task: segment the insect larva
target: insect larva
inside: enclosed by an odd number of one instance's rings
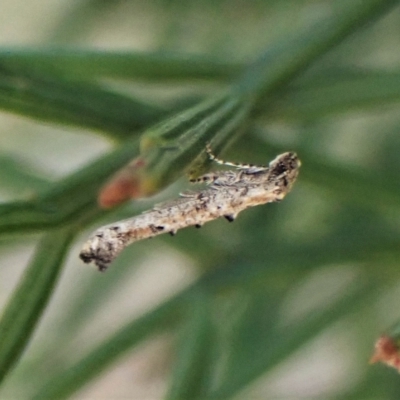
[[[249,207],[282,200],[290,190],[298,175],[300,162],[296,154],[292,152],[283,153],[275,158],[267,167],[226,163],[212,155],[211,151],[207,148],[210,158],[218,163],[234,166],[239,170],[219,171],[202,176],[196,181],[205,182],[209,185],[206,189],[196,192],[184,193],[176,200],[158,205],[152,209],[132,218],[117,222],[100,228],[90,237],[81,250],[80,257],[86,263],[94,262],[101,271],[105,270],[124,248],[133,242],[168,232],[173,235],[180,229],[190,226],[200,227],[205,223],[220,217],[224,217],[229,221],[233,221],[240,212]]]

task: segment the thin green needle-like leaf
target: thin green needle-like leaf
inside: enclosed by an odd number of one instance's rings
[[[396,399],[399,397],[398,378],[398,374],[394,373],[390,373],[388,374],[386,369],[370,367],[362,378],[362,381],[356,385],[352,385],[345,391],[341,391],[340,395],[333,394],[325,399],[329,400],[343,400],[386,399]]]
[[[304,157],[305,161],[309,160],[309,168],[304,171],[303,178],[306,181],[311,182],[317,187],[335,197],[349,202],[356,203],[372,210],[387,211],[391,208],[398,209],[400,197],[400,189],[391,185],[394,177],[390,176],[383,177],[370,171],[370,173],[361,170],[357,171],[357,168],[349,169],[321,161],[321,158],[309,156]]]
[[[328,193],[330,197],[342,201],[352,204],[356,204],[372,211],[386,212],[390,209],[394,210],[398,209],[400,202],[400,188],[392,184],[395,177],[395,171],[383,174],[370,167],[370,169],[342,164],[323,156],[319,156],[305,146],[297,143],[295,147],[302,164],[299,181],[309,183],[319,190]],[[260,149],[266,149],[273,154],[278,154],[288,150],[288,145],[279,145],[262,139],[263,131],[255,130],[246,140],[246,145],[247,151],[254,155],[260,154]],[[243,138],[238,147],[244,142]]]
[[[221,280],[221,271],[217,270],[205,276],[198,282],[150,312],[125,326],[81,360],[67,370],[50,377],[48,383],[40,389],[33,398],[38,400],[43,398],[62,399],[67,398],[77,391],[111,365],[120,356],[129,349],[131,349],[150,336],[181,321],[188,300],[204,285],[217,291],[229,287],[232,283],[237,284],[236,274],[231,272],[228,267]],[[329,314],[304,322],[304,336],[300,336],[303,343],[314,335],[315,329],[322,329],[330,322],[340,316],[349,309],[348,307],[354,296],[354,304],[365,294],[364,288],[359,287],[342,301],[333,305]],[[247,376],[243,379],[254,379],[254,374],[251,377]],[[240,389],[243,381],[239,380]],[[223,392],[227,390],[224,385]],[[234,390],[239,390],[237,385]]]
[[[0,205],[0,232],[6,234],[13,232],[38,230],[55,226],[80,219],[88,213],[98,210],[97,201],[98,191],[108,177],[125,164],[138,153],[138,140],[129,140],[112,152],[100,158],[95,162],[55,184],[48,190],[29,201],[23,201]]]
[[[0,380],[2,380],[18,360],[28,343],[40,318],[44,311],[56,284],[68,249],[75,232],[77,228],[69,226],[65,228],[47,233],[39,243],[33,259],[12,296],[4,312],[0,321]]]
[[[64,342],[68,343],[71,336],[75,332],[80,331],[95,313],[99,312],[102,308],[112,297],[119,289],[127,279],[135,268],[141,263],[146,253],[146,249],[136,247],[132,247],[125,250],[115,262],[113,266],[112,272],[108,273],[106,279],[99,279],[98,274],[94,272],[89,281],[81,282],[79,288],[75,289],[74,294],[74,298],[70,300],[68,310],[64,311],[62,321],[58,324],[57,331],[57,335],[52,336],[52,341],[47,341],[48,347],[46,347],[38,357],[39,362],[47,357],[46,353],[49,348],[57,349],[60,342]],[[36,370],[37,375],[42,374],[42,370]]]
[[[229,398],[242,395],[256,379],[270,371],[343,317],[353,316],[364,307],[376,310],[370,304],[377,292],[389,294],[382,284],[398,279],[396,261],[399,255],[398,228],[395,223],[400,202],[400,192],[395,184],[398,161],[396,157],[397,136],[383,128],[374,153],[384,161],[373,168],[363,169],[318,157],[313,152],[317,130],[294,143],[294,148],[275,146],[251,131],[244,144],[252,149],[246,157],[241,146],[237,161],[266,163],[266,157],[288,150],[296,151],[303,163],[298,184],[286,202],[250,210],[236,223],[220,230],[223,220],[196,232],[189,229],[176,238],[163,237],[164,242],[180,248],[208,272],[198,282],[135,321],[125,321],[120,329],[86,354],[68,353],[74,342],[65,344],[70,362],[57,350],[74,331],[82,327],[82,321],[108,298],[113,285],[102,283],[85,307],[79,308],[91,287],[82,288],[80,301],[59,328],[65,332],[49,341],[54,356],[47,361],[55,368],[35,368],[45,357],[45,349],[34,359],[24,360],[3,389],[17,392],[24,383],[38,391],[35,398],[70,398],[85,385],[96,379],[130,350],[155,334],[178,326],[181,334],[168,398]],[[328,9],[341,11],[291,38],[277,41],[254,64],[248,64],[243,74],[242,65],[199,57],[157,53],[141,54],[63,49],[0,49],[0,108],[46,121],[99,130],[116,139],[130,138],[109,155],[61,181],[43,185],[11,163],[5,165],[19,179],[22,189],[25,178],[35,191],[28,200],[0,205],[0,233],[56,229],[46,232],[32,265],[41,257],[45,265],[62,258],[75,232],[105,214],[97,205],[97,194],[109,177],[134,157],[128,172],[140,177],[138,195],[151,194],[188,172],[198,176],[210,163],[204,148],[208,142],[217,155],[246,124],[259,115],[269,118],[297,118],[301,121],[347,110],[394,103],[400,98],[397,73],[350,71],[330,76],[330,71],[305,70],[333,48],[396,5],[400,0],[365,0],[354,2],[339,2]],[[174,115],[104,89],[99,82],[102,78],[163,80],[180,79],[230,79],[230,88],[205,100],[195,104],[184,98]],[[298,279],[311,271],[349,262],[359,273],[357,281],[341,299],[282,330],[278,320],[285,307],[286,297],[296,293]],[[35,307],[54,285],[48,266],[48,286],[40,294],[33,283],[29,287],[38,297],[33,300],[29,291],[23,297],[21,288],[29,286],[22,280],[0,324],[0,367],[5,358],[5,373],[11,370],[27,344],[46,301]],[[241,290],[247,290],[256,311],[241,318],[226,311],[232,291],[239,302],[247,300]],[[102,0],[82,2],[85,11],[75,28],[85,20],[84,30],[89,29],[91,17],[97,20],[97,10],[112,9]],[[392,30],[385,26],[389,33],[371,30],[369,38],[391,40]],[[24,333],[15,300],[18,295],[26,329]],[[396,391],[376,390],[370,393],[396,397]],[[6,343],[2,353],[3,323],[13,328],[5,333]],[[139,129],[147,129],[140,142],[132,140]],[[270,2],[282,12],[287,12],[291,6]],[[219,334],[235,340],[218,343]],[[38,282],[45,280],[36,264]],[[136,246],[120,258],[133,256]],[[149,249],[144,242],[141,251],[144,256]],[[251,46],[251,35],[242,41]],[[261,292],[258,303],[253,289]],[[387,382],[383,379],[375,381],[384,387]],[[360,331],[357,344],[365,339]],[[371,39],[368,50],[377,44]],[[352,53],[351,62],[359,62]],[[109,291],[100,297],[100,290]]]
[[[365,111],[372,107],[381,108],[387,105],[400,103],[400,74],[396,72],[362,71],[351,71],[347,74],[343,73],[335,77],[335,71],[329,71],[334,77],[327,75],[319,76],[311,80],[300,81],[291,85],[277,98],[271,108],[260,102],[257,106],[261,113],[277,118],[307,120],[318,118],[336,113],[351,112],[356,110]]]
[[[197,176],[204,168],[202,164],[209,161],[205,149],[207,142],[217,151],[233,138],[238,129],[242,126],[248,115],[251,104],[244,96],[240,97],[232,93],[228,93],[203,102],[169,119],[146,131],[141,140],[141,157],[143,161],[143,168],[137,171],[138,194],[142,196],[151,194],[171,183],[185,172]]]
[[[3,65],[0,59],[0,108],[9,111],[41,120],[56,123],[80,126],[86,128],[110,132],[115,137],[120,139],[160,119],[166,112],[157,107],[142,103],[126,96],[106,90],[95,84],[68,80],[45,73],[32,72],[31,68],[27,65],[18,65],[12,69]]]
[[[261,97],[268,97],[276,91],[286,85],[313,63],[317,59],[341,43],[352,34],[367,24],[377,20],[380,16],[389,11],[398,4],[400,0],[367,0],[360,3],[348,3],[341,11],[330,17],[320,21],[314,26],[276,45],[267,51],[253,64],[245,71],[243,77],[236,85],[238,90],[247,93],[257,94]]]
[[[205,398],[215,400],[229,399],[235,396],[253,381],[278,363],[282,361],[328,326],[338,319],[352,312],[368,301],[372,301],[375,282],[364,284],[358,282],[348,289],[348,293],[335,303],[331,305],[320,315],[306,318],[298,324],[282,331],[277,331],[272,335],[273,339],[269,336],[266,343],[259,343],[262,347],[257,357],[250,360],[246,358],[241,361],[237,360],[231,365],[232,371],[226,376],[221,386]],[[233,348],[233,353],[237,350]]]
[[[174,326],[181,321],[186,309],[187,300],[193,298],[199,290],[203,290],[202,285],[208,285],[208,281],[213,277],[214,271],[201,280],[185,290],[181,292],[155,309],[128,324],[113,335],[103,343],[98,346],[84,358],[68,369],[50,377],[48,383],[43,386],[32,398],[37,399],[49,398],[54,399],[62,399],[67,398],[77,391],[111,365],[120,356],[129,349],[131,349],[152,335],[168,327]],[[217,280],[217,286],[226,285],[224,280]]]
[[[180,311],[187,294],[185,291],[165,302],[159,307],[127,325],[95,349],[88,355],[75,365],[56,376],[51,377],[48,383],[33,396],[32,399],[42,400],[43,399],[65,399],[69,397],[92,379],[97,376],[127,350],[134,347],[143,340],[160,331],[176,324],[180,321]]]
[[[50,184],[50,181],[44,178],[33,168],[27,165],[9,154],[0,154],[0,183],[2,188],[8,188],[17,193],[25,193],[28,191],[34,192],[41,191],[48,188]]]
[[[201,168],[193,167],[193,160],[206,162],[201,156],[208,141],[217,151],[226,146],[227,142],[246,120],[254,106],[255,97],[266,97],[286,85],[316,59],[341,42],[360,27],[373,20],[396,4],[399,0],[370,0],[356,6],[353,5],[341,13],[322,22],[307,31],[267,52],[248,68],[240,79],[232,85],[232,91],[225,95],[215,97],[185,111],[163,122],[144,133],[141,146],[143,168],[137,171],[136,181],[138,182],[136,190],[138,197],[154,193],[176,179],[191,167],[195,170],[194,175],[201,172]]]
[[[186,312],[187,316],[182,329],[177,347],[176,361],[173,368],[172,381],[166,399],[173,400],[200,399],[204,398],[205,393],[211,382],[211,375],[213,356],[214,338],[211,318],[212,312],[212,301],[211,294],[199,292],[193,293],[192,297],[188,299],[188,303]]]
[[[362,206],[373,210],[386,211],[390,208],[397,209],[400,203],[400,188],[392,184],[394,177],[390,174],[384,175],[375,173],[375,171],[358,168],[354,166],[351,167],[341,166],[336,163],[330,162],[325,158],[319,157],[302,146],[297,146],[298,153],[303,163],[303,166],[300,179],[306,182],[310,182],[320,189],[327,192],[332,196],[339,199],[358,204]],[[269,148],[273,149],[277,152],[285,151],[286,147],[278,146],[272,144],[268,144]],[[253,136],[251,139],[256,147],[262,143]]]
[[[205,56],[172,52],[138,52],[116,51],[104,51],[89,49],[61,48],[0,48],[0,64],[12,70],[25,66],[39,73],[49,73],[82,80],[90,80],[98,78],[138,79],[159,80],[175,80],[212,79],[225,80],[233,78],[242,71],[245,64],[227,60],[221,60]]]
[[[212,290],[217,291],[223,288],[229,287],[230,283],[236,284],[236,273],[231,274],[230,267],[225,271],[215,270],[205,276],[192,286],[178,294],[155,309],[126,325],[82,359],[65,371],[54,374],[48,378],[48,382],[31,398],[40,400],[44,398],[59,399],[68,398],[97,376],[114,362],[129,349],[133,348],[146,339],[158,332],[175,325],[181,321],[187,311],[187,305],[199,292],[212,285]],[[210,365],[204,365],[202,371],[204,382],[206,382]],[[200,354],[196,351],[192,353],[188,351],[186,362],[192,360]],[[198,310],[200,314],[197,323],[203,322],[202,312]],[[203,331],[205,335],[200,337],[206,341],[207,333]],[[196,349],[199,350],[203,343]],[[209,363],[210,359],[204,361]],[[202,389],[197,387],[198,391]],[[207,330],[205,326],[202,327]]]

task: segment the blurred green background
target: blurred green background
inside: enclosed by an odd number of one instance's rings
[[[367,365],[376,339],[399,320],[400,286],[399,252],[400,190],[399,179],[400,159],[400,9],[397,1],[237,0],[64,1],[34,0],[29,2],[4,1],[0,7],[0,233],[0,300],[3,313],[0,322],[0,399],[118,399],[375,399],[400,399],[400,378],[396,371],[380,365]],[[152,198],[127,203],[107,213],[96,208],[98,188],[119,168],[138,154],[138,138],[148,127],[242,82],[242,72],[252,75],[252,62],[261,58],[267,79],[258,84],[256,99],[236,141],[221,154],[225,160],[265,164],[282,151],[296,151],[303,162],[298,181],[284,202],[248,209],[232,224],[220,219],[199,229],[182,229],[175,238],[165,235],[130,246],[104,275],[78,260],[80,248],[92,230],[103,224],[132,216],[191,187],[184,176]],[[299,39],[299,45],[290,45],[292,38]]]

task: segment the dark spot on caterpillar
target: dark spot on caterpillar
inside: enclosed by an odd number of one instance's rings
[[[274,172],[277,176],[282,174],[287,171],[287,167],[283,162],[279,162],[274,169]]]

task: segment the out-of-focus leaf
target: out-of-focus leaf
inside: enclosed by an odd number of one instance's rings
[[[187,316],[180,334],[180,339],[177,345],[176,359],[172,375],[172,381],[166,399],[174,400],[199,399],[203,399],[206,393],[210,388],[213,369],[213,362],[215,362],[215,328],[211,319],[213,298],[210,293],[204,293],[200,291],[194,294],[188,300],[188,304],[186,312]]]
[[[317,77],[313,79],[301,80],[296,84],[292,84],[274,103],[269,106],[258,104],[260,113],[277,118],[304,120],[314,119],[338,113],[359,111],[363,112],[373,107],[378,109],[391,104],[396,104],[400,102],[400,74],[396,72],[366,71],[349,71],[336,76],[332,70],[333,76],[325,75]]]
[[[264,321],[253,321],[259,326],[249,332],[249,320],[240,325],[239,331],[233,333],[233,337],[243,334],[242,329],[246,329],[247,333],[246,341],[232,341],[230,353],[231,360],[227,361],[228,368],[219,387],[206,398],[211,399],[228,399],[236,395],[258,377],[293,353],[297,349],[339,318],[343,318],[371,298],[372,283],[361,285],[358,281],[340,300],[333,303],[322,314],[315,316],[310,316],[294,326],[279,329],[268,326],[267,332],[263,336],[259,330],[263,328]],[[248,346],[253,340],[253,335],[259,347],[258,351],[254,351],[254,346]],[[241,348],[247,346],[252,354],[247,354],[246,349]],[[243,318],[248,320],[248,314],[244,313]]]
[[[138,153],[138,140],[129,140],[114,151],[102,157],[88,166],[64,179],[30,201],[23,201],[4,204],[0,206],[0,230],[4,235],[12,232],[38,230],[61,225],[71,221],[76,221],[96,211],[100,216],[102,212],[98,209],[97,202],[98,191],[108,177]]]
[[[34,118],[39,120],[62,124],[80,126],[86,128],[109,132],[118,139],[125,138],[130,134],[134,134],[145,126],[160,119],[166,112],[158,108],[117,93],[111,92],[96,84],[80,81],[73,81],[51,75],[45,72],[35,72],[27,65],[15,62],[12,68],[3,64],[0,59],[0,108],[9,111]]]
[[[225,60],[191,54],[171,52],[150,52],[106,51],[57,47],[51,48],[23,48],[19,49],[11,48],[0,48],[0,64],[11,70],[17,69],[23,66],[28,67],[32,71],[77,79],[88,81],[98,78],[131,79],[144,79],[153,81],[186,80],[201,80],[208,79],[227,80],[235,77],[244,69],[244,64],[229,60]]]
[[[34,193],[48,188],[50,184],[50,181],[41,176],[39,172],[32,167],[27,165],[23,162],[8,154],[0,154],[0,168],[1,172],[0,177],[0,183],[3,188],[8,188],[16,192],[32,192]]]
[[[296,150],[303,166],[300,173],[299,182],[303,182],[310,183],[322,192],[327,193],[333,198],[344,201],[355,203],[367,209],[375,211],[386,211],[390,209],[396,210],[400,203],[400,188],[392,183],[395,178],[396,173],[389,171],[384,174],[378,172],[372,167],[368,169],[352,165],[339,164],[337,161],[331,160],[326,157],[319,156],[302,144],[296,144]],[[278,154],[288,150],[287,145],[279,145],[259,138],[263,133],[259,131],[254,131],[246,141],[246,145],[253,155],[257,155],[259,148],[274,154]]]
[[[0,380],[2,380],[18,360],[28,343],[34,330],[42,315],[50,298],[59,276],[65,256],[77,227],[68,226],[57,231],[52,231],[46,234],[39,243],[35,255],[8,304],[0,321]]]
[[[143,168],[137,169],[138,197],[152,194],[169,184],[186,172],[195,177],[204,172],[204,163],[210,164],[209,158],[205,151],[208,142],[216,152],[234,137],[247,118],[252,101],[230,92],[225,95],[219,96],[201,103],[173,117],[146,131],[141,140],[141,156]]]
[[[350,6],[341,13],[336,14],[315,26],[277,45],[265,53],[245,70],[242,77],[232,84],[232,90],[225,95],[215,97],[189,109],[163,122],[145,132],[141,143],[142,155],[141,163],[143,167],[137,170],[136,186],[133,191],[139,197],[154,193],[166,186],[189,168],[194,169],[197,176],[202,168],[193,168],[194,163],[203,155],[202,164],[206,162],[204,149],[208,141],[219,151],[246,120],[250,114],[250,110],[255,107],[255,99],[269,97],[287,84],[320,56],[336,46],[360,27],[373,20],[398,2],[393,0],[382,1],[370,0],[361,6]]]
[[[242,78],[237,84],[238,90],[255,94],[264,99],[288,84],[294,77],[298,76],[318,58],[341,43],[352,34],[367,24],[372,22],[398,4],[398,0],[388,0],[384,1],[374,0],[369,0],[359,4],[348,4],[336,13],[293,37],[287,38],[276,44],[245,70]]]
[[[37,400],[45,398],[55,398],[59,399],[68,398],[89,381],[100,374],[107,366],[115,360],[127,350],[135,346],[143,340],[148,338],[152,335],[176,324],[181,320],[180,316],[183,303],[187,293],[182,291],[182,293],[165,302],[157,308],[128,324],[100,345],[75,365],[56,376],[51,376],[47,384],[36,393],[32,398]]]
[[[101,24],[101,21],[108,12],[111,12],[123,2],[123,0],[115,0],[111,2],[100,0],[84,0],[77,3],[70,3],[69,7],[63,15],[61,20],[54,31],[52,37],[52,41],[59,43],[73,43],[77,38],[81,39],[94,28],[97,24]]]
[[[187,330],[176,363],[176,372],[170,393],[176,397],[208,395],[212,398],[227,398],[240,394],[257,378],[269,371],[338,320],[375,299],[375,290],[385,289],[382,283],[397,278],[398,230],[396,223],[399,193],[396,188],[395,169],[387,174],[379,170],[374,174],[348,166],[344,167],[316,157],[312,149],[295,145],[303,163],[299,181],[290,197],[282,203],[250,210],[228,228],[219,220],[212,229],[205,227],[199,232],[189,229],[175,238],[158,239],[185,251],[206,274],[198,282],[137,320],[131,321],[86,355],[72,355],[46,374],[47,384],[38,372],[31,374],[40,387],[36,398],[67,398],[97,377],[121,356],[156,333],[184,325]],[[216,154],[223,149],[237,129],[258,114],[270,116],[275,109],[278,116],[285,118],[285,103],[288,116],[303,114],[305,120],[328,114],[328,108],[338,111],[361,104],[396,101],[396,84],[382,75],[373,77],[373,73],[319,79],[313,73],[301,80],[301,72],[361,27],[377,19],[399,1],[368,0],[355,3],[344,2],[328,6],[341,11],[295,37],[273,43],[269,51],[247,67],[244,75],[232,78],[230,90],[191,107],[146,131],[142,141],[142,158],[151,168],[144,175],[150,188],[161,188],[192,168],[197,172],[208,165],[203,149],[209,140]],[[96,207],[96,196],[99,188],[108,177],[131,158],[139,156],[136,142],[124,142],[119,149],[83,170],[54,185],[31,201],[2,206],[0,224],[2,233],[47,229],[74,224],[77,230],[105,214]],[[359,263],[361,278],[355,284],[355,288],[314,318],[306,318],[285,331],[276,323],[279,306],[301,277],[320,267],[336,263]],[[5,81],[19,70],[34,78],[47,79],[69,85],[77,77],[86,81],[104,77],[128,77],[127,66],[122,59],[99,58],[99,66],[90,77],[89,64],[93,59],[82,58],[82,71],[76,54],[67,51],[63,55],[66,69],[71,68],[71,74],[54,65],[62,60],[60,52],[40,61],[40,50],[28,51],[0,55]],[[90,124],[71,106],[66,117],[74,124],[102,130],[119,139],[131,135],[127,116],[118,126],[118,110],[96,109],[112,114],[112,123]],[[219,348],[224,369],[215,368],[204,346],[209,333],[207,325],[211,316],[220,329],[228,329],[232,320],[234,328]],[[252,143],[254,131],[247,136],[250,151],[248,162],[255,162],[251,157],[290,150],[285,147],[273,146],[269,139]],[[247,291],[249,304],[239,319],[235,313],[226,313],[222,303],[233,293],[243,300],[242,291]],[[186,313],[190,300],[199,288],[216,295],[198,303],[190,320]],[[178,62],[163,74],[161,60],[152,60],[154,80],[176,77]],[[189,64],[182,63],[184,77],[218,78],[218,68],[202,71],[193,66],[193,76],[188,72]],[[83,317],[96,308],[94,302],[100,298],[97,291],[71,329],[82,326]],[[162,109],[140,119],[137,127],[147,127],[164,114]],[[13,81],[16,97],[9,96],[15,110],[25,94]],[[353,89],[354,96],[341,104],[341,93],[346,87],[343,82]],[[305,203],[314,201],[321,194],[326,212]],[[111,108],[129,104],[116,100],[106,103]],[[315,9],[313,2],[306,10],[308,16],[315,18]],[[317,213],[315,228],[306,212]],[[32,99],[21,112],[29,115]],[[32,108],[32,115],[40,116],[45,111]],[[391,82],[394,88],[379,88],[380,84]],[[146,73],[138,67],[135,76],[145,77]],[[56,112],[48,121],[62,120]],[[144,58],[142,54],[140,60],[132,61],[143,67]],[[361,77],[371,91],[361,88]],[[73,105],[80,105],[73,95],[69,97]],[[109,290],[114,286],[103,284],[99,289]],[[65,334],[60,336],[60,348],[66,338]],[[71,361],[69,370],[60,370]],[[20,367],[27,370],[29,361]],[[84,91],[88,82],[80,83]],[[321,102],[312,102],[315,95]],[[89,8],[98,3],[90,1]]]

